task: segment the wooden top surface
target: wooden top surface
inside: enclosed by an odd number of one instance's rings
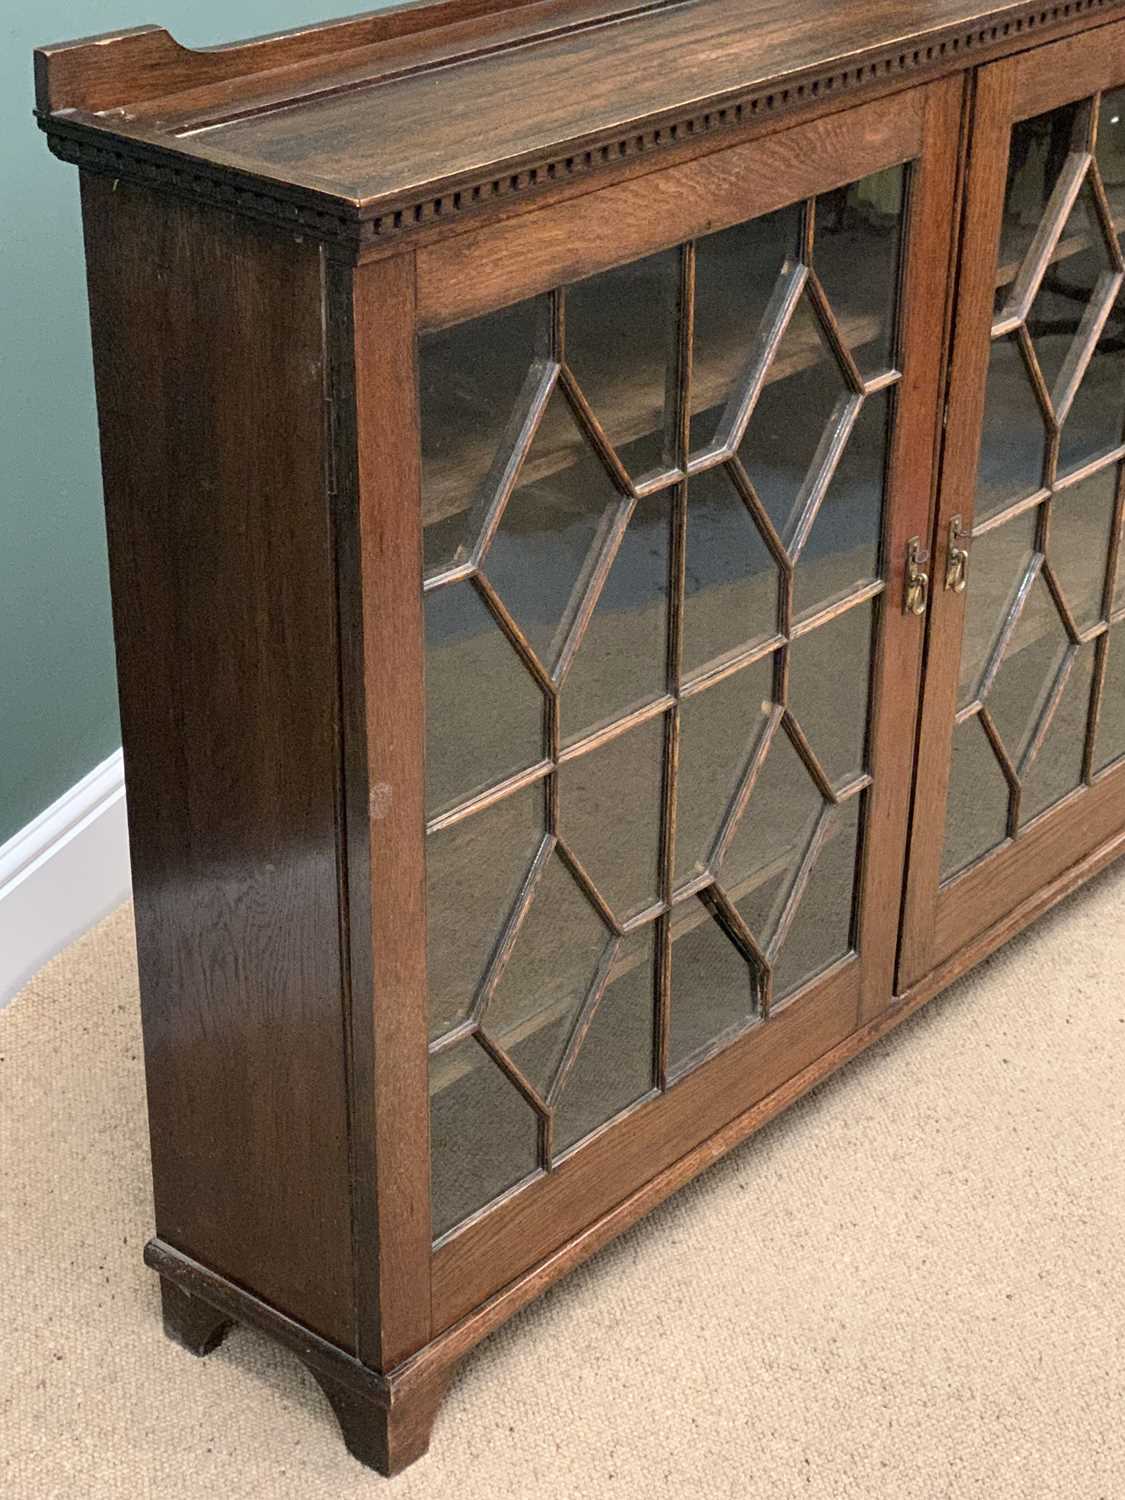
[[[157,27],[37,51],[38,111],[55,145],[65,131],[111,135],[117,142],[216,170],[244,174],[358,220],[425,203],[427,213],[443,212],[439,194],[497,192],[497,179],[522,170],[553,177],[575,170],[567,153],[596,153],[604,162],[766,112],[907,73],[945,72],[1000,49],[1026,45],[1058,28],[1125,15],[1125,0],[1013,0],[984,6],[972,0],[659,0],[622,11],[622,0],[440,0],[209,51],[185,50]]]

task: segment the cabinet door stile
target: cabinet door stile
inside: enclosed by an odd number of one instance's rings
[[[884,756],[871,794],[870,837],[865,856],[859,920],[883,960],[871,964],[864,978],[859,1020],[862,1025],[885,1008],[893,991],[895,944],[899,927],[915,749],[914,731],[925,640],[918,620],[903,613],[904,568],[910,537],[929,538],[934,518],[936,461],[941,435],[941,407],[932,394],[941,388],[944,371],[958,215],[956,194],[951,212],[950,185],[958,183],[963,141],[961,130],[967,81],[953,78],[927,91],[922,157],[916,170],[908,233],[911,242],[926,249],[907,258],[902,291],[903,347],[911,352],[900,391],[895,445],[891,458],[884,550],[893,567],[889,594],[884,596],[887,624],[876,669],[881,679],[873,730]],[[931,547],[931,589],[935,563]]]
[[[388,1369],[416,1351],[429,1338],[429,1151],[426,1103],[426,1010],[423,827],[424,706],[418,442],[415,403],[413,256],[408,254],[358,267],[332,267],[329,306],[334,357],[338,491],[336,499],[344,716],[343,726],[349,969],[349,1034],[357,1348],[361,1358],[378,1369]]]

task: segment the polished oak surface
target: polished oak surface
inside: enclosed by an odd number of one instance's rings
[[[39,50],[37,107],[48,131],[79,128],[128,148],[160,147],[182,161],[244,172],[336,202],[363,218],[444,191],[446,199],[428,204],[427,217],[463,211],[460,189],[488,199],[529,184],[484,179],[541,163],[553,179],[576,170],[566,153],[613,140],[602,166],[635,149],[626,133],[656,124],[646,151],[845,91],[972,63],[991,49],[1016,45],[1088,14],[1107,19],[1123,8],[1119,0],[1076,0],[1047,7],[1016,0],[982,10],[967,0],[866,0],[849,6],[826,0],[685,0],[645,5],[530,5],[493,9],[474,4],[433,6],[431,27],[420,29],[427,9],[415,6],[211,54],[191,53],[157,29]]]
[[[1120,387],[1125,41],[1124,0],[1040,0],[971,13],[963,5],[695,0],[609,8],[599,0],[441,0],[194,54],[154,27],[39,53],[39,123],[82,180],[133,849],[156,1216],[146,1260],[161,1274],[166,1329],[192,1353],[208,1353],[233,1320],[263,1328],[307,1363],[359,1460],[391,1473],[421,1455],[454,1362],[496,1324],[1125,848],[1125,454]]]

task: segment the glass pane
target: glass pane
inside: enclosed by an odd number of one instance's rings
[[[427,573],[464,559],[474,539],[469,533],[473,502],[492,488],[496,466],[506,461],[544,367],[534,361],[546,324],[546,298],[529,300],[477,319],[419,337],[419,370],[424,550]]]
[[[677,799],[675,881],[678,885],[702,871],[730,800],[757,747],[772,705],[773,683],[773,657],[766,657],[682,701],[680,716],[680,736]]]
[[[538,428],[497,531],[483,562],[484,571],[545,666],[553,669],[620,498],[609,474],[579,429],[563,393],[556,388]]]
[[[1081,103],[1073,103],[1053,112],[1020,122],[1012,130],[997,278],[997,311],[1006,302],[1015,278],[1030,250],[1037,230],[1046,216],[1049,203],[1061,170],[1073,145],[1081,149],[1081,142],[1075,140],[1075,127],[1080,123]]]
[[[432,1224],[435,1239],[536,1171],[538,1159],[538,1120],[534,1111],[475,1040],[469,1038],[430,1058],[430,1107]]]
[[[799,560],[795,575],[793,605],[798,618],[880,576],[880,550],[890,394],[886,392],[865,399]]]
[[[753,518],[723,467],[716,467],[688,480],[688,508],[683,635],[683,672],[688,675],[717,658],[778,634],[778,570]]]
[[[762,503],[787,547],[803,511],[806,481],[819,465],[823,445],[839,425],[848,393],[840,365],[826,343],[817,318],[805,297],[798,303],[770,367],[765,384],[752,412],[738,453]]]
[[[1098,118],[1096,160],[1109,200],[1119,240],[1125,230],[1125,87],[1103,95]]]
[[[544,833],[544,787],[539,784],[507,797],[499,803],[427,838],[427,950],[431,1038],[440,1036],[466,1017]]]
[[[1094,661],[1095,646],[1091,643],[1078,649],[1047,735],[1034,760],[1021,777],[1022,791],[1019,816],[1021,827],[1075,789],[1081,784]]]
[[[1120,292],[1110,312],[1063,428],[1060,448],[1059,469],[1061,473],[1070,472],[1120,446],[1125,437],[1125,292]]]
[[[1052,501],[1049,549],[1049,558],[1064,596],[1080,630],[1084,630],[1101,619],[1109,549],[1112,535],[1118,470],[1114,467],[1102,470],[1070,488],[1058,492]]]
[[[659,896],[659,859],[664,757],[665,715],[661,715],[562,765],[559,772],[559,830],[620,923],[656,902]]]
[[[650,926],[626,938],[610,971],[608,985],[564,1084],[555,1110],[554,1151],[557,1156],[652,1089],[654,1068],[655,957],[655,926]]]
[[[838,789],[864,771],[873,629],[873,605],[864,604],[852,608],[796,639],[790,650],[789,706],[834,788]]]
[[[975,517],[977,523],[1043,487],[1046,455],[1046,429],[1043,414],[1015,336],[998,339],[992,343],[982,435]]]
[[[577,653],[565,677],[561,698],[561,715],[564,737],[569,740],[664,693],[667,686],[667,628],[671,491],[639,500]]]
[[[1009,788],[978,716],[974,716],[953,728],[952,755],[941,878],[947,880],[1002,843],[1007,836]]]
[[[1093,769],[1098,772],[1125,754],[1125,621],[1110,628],[1108,650],[1099,715]]]
[[[852,798],[831,814],[828,828],[794,918],[773,967],[773,1002],[779,1001],[848,953],[852,946],[852,923],[861,813],[862,795]]]
[[[692,899],[675,908],[672,915],[671,996],[668,1041],[668,1072],[679,1072],[699,1053],[723,1037],[731,1037],[751,1023],[758,1012],[759,990],[752,967],[700,901]]]
[[[1107,297],[1112,295],[1113,268],[1106,239],[1097,211],[1091,184],[1086,181],[1073,208],[1031,310],[1027,323],[1043,374],[1057,404],[1069,380],[1068,357],[1076,358],[1088,338],[1089,318],[1099,316]]]
[[[693,350],[691,446],[694,451],[708,444],[715,436],[726,401],[744,379],[760,339],[761,326],[786,263],[797,256],[802,212],[797,204],[763,217],[702,238],[697,242]]]
[[[507,1053],[541,1095],[547,1092],[563,1055],[571,1029],[584,1002],[610,936],[557,854],[551,857],[541,875],[528,912],[483,1017],[483,1030]]]
[[[543,695],[472,584],[463,581],[434,590],[426,596],[427,770],[427,807],[431,817],[543,757]]]
[[[997,676],[986,697],[985,701],[1001,740],[1013,762],[1019,762],[1033,735],[1040,716],[1050,696],[1067,651],[1069,643],[1060,617],[1044,580],[1040,575],[1033,583],[1007,647]]]
[[[850,185],[823,195],[817,200],[813,263],[824,286],[842,332],[863,374],[869,377],[894,367],[895,312],[906,168],[900,165],[871,175]]]
[[[971,584],[966,593],[959,696],[959,706],[965,706],[977,697],[981,677],[991,657],[1035,552],[1038,512],[1035,508],[972,540],[969,565]]]
[[[790,883],[803,858],[825,803],[783,728],[777,728],[742,818],[720,867],[720,881],[762,949],[769,945]]]
[[[595,415],[626,468],[634,475],[665,467],[664,415],[666,386],[675,347],[679,273],[679,250],[669,250],[603,273],[569,287],[566,294],[565,325],[566,359]]]

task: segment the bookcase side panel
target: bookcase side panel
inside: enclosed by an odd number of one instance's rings
[[[83,203],[132,851],[157,1233],[163,1240],[344,1348],[354,1346],[354,1307],[337,845],[339,782],[335,593],[325,450],[322,264],[316,245],[255,229],[223,213],[103,178],[83,177]]]

